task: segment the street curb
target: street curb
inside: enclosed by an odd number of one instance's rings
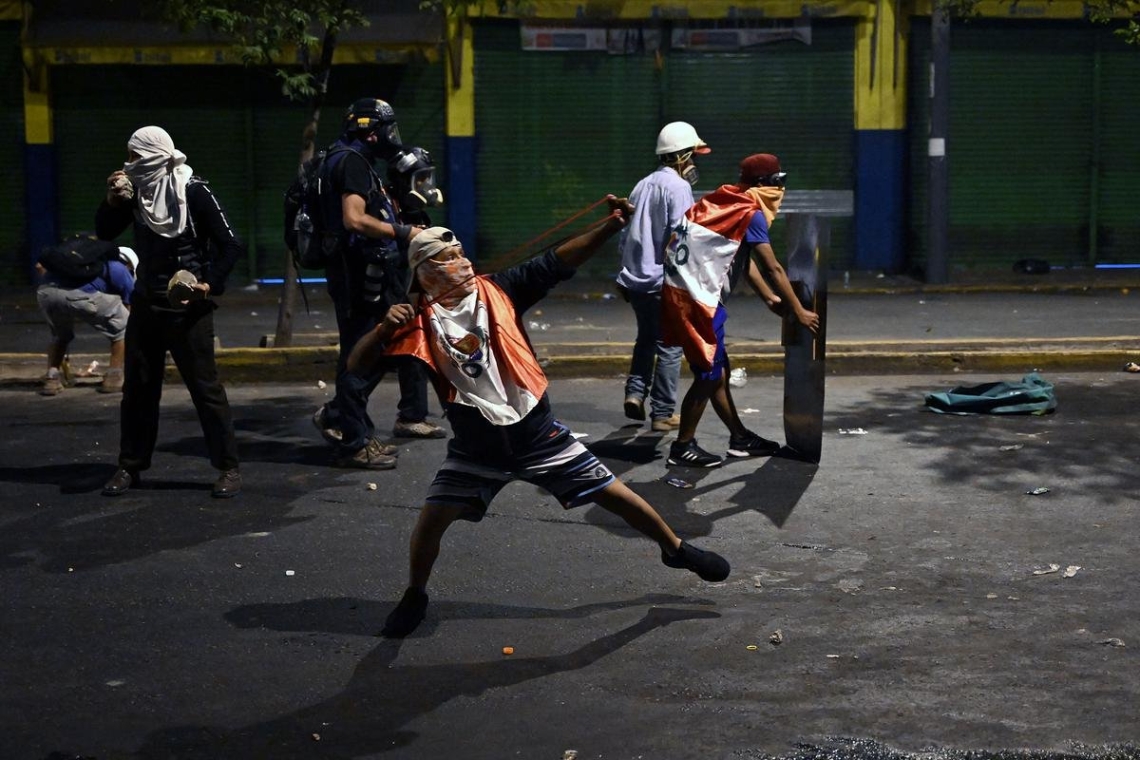
[[[1023,374],[1032,371],[1061,371],[1118,372],[1129,360],[1130,354],[1123,350],[1085,350],[1043,353],[1019,351],[938,351],[919,354],[907,352],[830,352],[826,358],[826,370],[829,375],[863,376],[909,374],[972,373],[990,372]],[[544,370],[549,377],[623,377],[628,370],[629,360],[627,356],[563,356],[546,358],[541,362]],[[779,375],[783,373],[783,356],[774,354],[731,354],[733,367],[744,368],[752,375]]]
[[[1120,372],[1128,361],[1134,360],[1137,352],[1123,347],[1091,348],[1087,345],[1116,339],[1078,339],[1079,347],[1032,350],[973,348],[958,350],[870,350],[865,343],[830,347],[825,361],[828,375],[864,375],[966,373],[1022,374],[1031,371],[1061,371]],[[224,382],[249,383],[295,382],[334,385],[337,356],[336,346],[278,348],[274,349],[249,348],[219,349],[216,353],[219,372]],[[550,378],[624,377],[629,365],[628,347],[620,346],[620,353],[591,354],[548,354],[538,345],[540,364]],[[40,354],[0,354],[0,387],[37,387],[44,372],[44,357]],[[756,351],[730,347],[733,364],[755,375],[779,375],[783,373],[783,354],[779,345]],[[106,359],[103,355],[72,355],[72,366],[86,366],[92,360]],[[179,378],[173,363],[167,365],[167,380]]]

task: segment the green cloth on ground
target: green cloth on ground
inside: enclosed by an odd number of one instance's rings
[[[1035,373],[1031,373],[1024,376],[1020,382],[1000,381],[971,386],[958,386],[946,392],[929,393],[925,397],[925,405],[934,412],[946,414],[1029,414],[1040,415],[1052,412],[1057,406],[1053,385]]]

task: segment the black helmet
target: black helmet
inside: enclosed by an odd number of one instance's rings
[[[361,98],[354,102],[345,113],[344,132],[349,135],[354,135],[363,138],[376,132],[384,149],[380,153],[389,155],[399,150],[402,145],[394,110],[390,104],[383,100],[375,98]]]

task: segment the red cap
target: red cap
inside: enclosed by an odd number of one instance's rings
[[[768,176],[781,171],[779,160],[775,155],[764,153],[750,155],[742,160],[740,166],[740,178],[741,182],[751,185]]]

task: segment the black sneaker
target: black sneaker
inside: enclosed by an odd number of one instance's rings
[[[667,567],[690,570],[695,573],[703,580],[710,582],[720,582],[725,580],[730,572],[730,565],[724,558],[714,552],[701,549],[682,541],[677,552],[670,556],[663,549],[662,554],[662,561]]]
[[[723,464],[723,459],[704,450],[697,445],[696,438],[684,443],[676,441],[671,444],[667,462],[667,466],[683,466],[705,468],[717,467]]]
[[[764,438],[748,431],[743,437],[730,437],[729,447],[726,453],[731,457],[770,456],[778,452],[782,448],[779,443]]]
[[[380,635],[387,638],[403,638],[412,633],[423,620],[428,602],[428,595],[422,590],[410,587],[405,592],[401,600],[388,616]]]

